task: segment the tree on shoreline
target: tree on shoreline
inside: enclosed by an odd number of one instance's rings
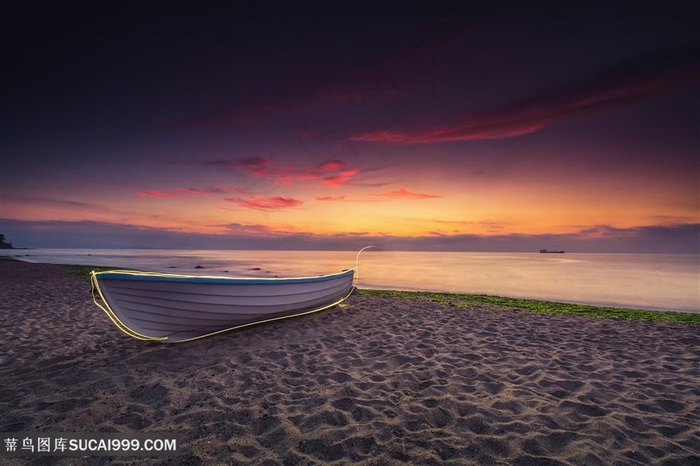
[[[0,234],[0,249],[13,249],[13,247],[11,243],[5,242],[5,238],[4,234]]]

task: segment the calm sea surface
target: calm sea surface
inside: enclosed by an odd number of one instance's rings
[[[370,288],[443,291],[487,294],[626,307],[700,312],[700,255],[576,254],[411,252],[367,250],[360,257],[358,287]],[[226,274],[236,276],[308,276],[330,273],[355,266],[356,253],[349,251],[274,251],[105,249],[99,250],[62,249],[2,250],[0,255],[16,257],[25,261],[67,264],[78,264],[187,273]]]

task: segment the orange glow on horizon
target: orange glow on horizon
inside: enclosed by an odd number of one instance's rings
[[[232,198],[231,194],[193,189],[171,190],[172,196],[124,196],[123,192],[103,193],[87,202],[61,199],[60,194],[26,201],[13,199],[3,203],[4,217],[14,219],[32,221],[88,221],[121,224],[191,233],[226,234],[245,232],[266,235],[301,233],[324,235],[349,234],[386,235],[412,237],[431,235],[475,234],[479,235],[526,234],[566,234],[597,225],[625,228],[659,223],[659,218],[674,219],[680,223],[694,221],[695,205],[686,201],[687,195],[682,188],[666,190],[664,194],[620,180],[601,179],[595,187],[583,181],[568,183],[556,180],[545,187],[538,179],[517,184],[506,178],[488,185],[474,183],[466,188],[423,182],[415,188],[401,187],[380,189],[348,186],[340,190],[324,190],[317,186],[299,185],[271,191],[265,196],[243,195]],[[336,164],[330,164],[328,170],[337,168]]]

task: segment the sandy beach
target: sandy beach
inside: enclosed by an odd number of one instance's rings
[[[435,303],[353,296],[339,307],[313,315],[270,323],[185,344],[143,343],[123,335],[91,301],[89,279],[72,274],[69,267],[0,260],[0,432],[175,432],[182,436],[180,452],[171,458],[88,457],[56,458],[33,456],[0,459],[3,464],[119,465],[124,464],[262,464],[277,465],[342,464],[391,465],[411,464],[608,465],[700,465],[700,327],[680,324],[638,322],[526,313],[513,309],[490,310],[460,309]]]

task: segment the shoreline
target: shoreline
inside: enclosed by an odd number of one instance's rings
[[[171,432],[182,436],[180,452],[169,460],[174,464],[204,464],[222,462],[285,464],[564,464],[692,464],[700,455],[700,371],[700,331],[692,325],[532,313],[495,303],[473,303],[462,307],[425,298],[412,300],[356,294],[342,305],[316,314],[263,324],[180,345],[139,342],[123,335],[91,301],[88,280],[65,266],[0,260],[0,317],[0,376],[5,380],[0,394],[0,432]],[[90,465],[162,464],[163,458],[97,457],[54,458],[55,464]],[[45,457],[2,458],[6,464],[45,464]]]
[[[366,296],[379,296],[392,297],[396,299],[418,300],[422,298],[438,302],[447,303],[452,306],[464,307],[465,303],[491,305],[497,304],[506,308],[514,308],[524,311],[548,314],[577,315],[602,318],[613,318],[627,320],[639,320],[663,322],[675,322],[700,326],[700,310],[672,310],[665,308],[643,308],[610,305],[600,305],[575,302],[570,302],[533,298],[524,298],[494,295],[422,290],[371,288],[355,288]],[[26,261],[15,257],[5,256],[0,256],[0,261],[4,260],[21,262],[40,265],[54,265],[69,268],[76,274],[89,278],[90,270],[110,270],[114,267],[86,265],[56,264]]]
[[[446,253],[442,256],[415,252],[398,253],[380,252],[363,256],[360,288],[479,294],[628,309],[700,313],[697,278],[698,255],[574,254],[568,259],[541,259],[541,254],[475,253]],[[114,268],[136,268],[165,272],[178,271],[185,274],[196,274],[204,271],[210,274],[253,276],[286,276],[319,275],[345,268],[353,263],[356,255],[335,251],[327,251],[317,258],[325,265],[314,266],[314,254],[285,251],[282,257],[271,255],[272,251],[215,251],[159,250],[152,252],[128,249],[120,250],[47,250],[39,251],[31,257],[17,257],[22,260],[36,262],[97,265]],[[423,272],[416,274],[408,272],[414,265]],[[533,274],[530,280],[525,279],[529,270]]]

